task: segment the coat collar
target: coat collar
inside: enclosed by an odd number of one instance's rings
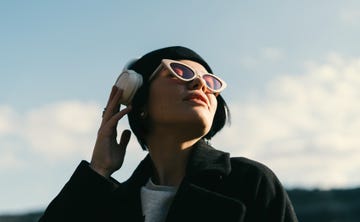
[[[186,175],[180,186],[169,211],[167,221],[221,221],[224,214],[228,218],[237,218],[235,219],[226,221],[242,221],[241,219],[244,215],[245,209],[244,205],[239,201],[223,195],[217,192],[214,186],[219,185],[216,181],[223,176],[230,174],[231,169],[229,153],[223,152],[215,149],[201,139],[194,146],[191,151],[186,171]],[[125,199],[123,207],[132,219],[132,221],[144,221],[141,210],[140,195],[140,188],[146,183],[153,173],[153,166],[151,158],[148,154],[143,161],[138,166],[129,180],[122,184],[121,188],[116,193],[122,197],[118,199]],[[117,212],[115,208],[114,212]]]
[[[222,175],[228,175],[231,170],[230,157],[229,153],[217,150],[210,146],[209,144],[202,140],[200,140],[195,146],[191,152],[188,163],[187,168],[187,175],[191,177],[194,176],[205,173],[210,173]]]
[[[186,177],[191,178],[197,177],[199,175],[212,173],[211,174],[222,176],[228,175],[231,171],[230,157],[229,153],[228,153],[215,149],[203,140],[201,140],[196,143],[192,149],[190,154],[189,159],[186,170]],[[141,186],[147,182],[148,178],[152,176],[154,167],[151,158],[149,154],[148,154],[139,165],[136,169],[133,174],[129,179],[129,182],[134,182]]]

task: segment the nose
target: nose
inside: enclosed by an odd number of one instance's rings
[[[190,90],[191,89],[194,90],[199,89],[205,92],[206,92],[207,89],[205,80],[200,76],[197,76],[196,78],[189,82],[188,86]]]

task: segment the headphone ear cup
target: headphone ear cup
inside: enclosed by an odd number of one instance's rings
[[[143,79],[141,75],[136,72],[132,70],[124,70],[119,76],[115,84],[118,88],[123,90],[123,94],[121,99],[120,99],[119,103],[124,105],[128,105],[131,103],[134,96],[137,91],[141,86],[143,82]]]

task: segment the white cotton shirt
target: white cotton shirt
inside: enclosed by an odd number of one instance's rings
[[[161,222],[165,221],[169,208],[177,191],[177,187],[156,185],[149,179],[146,185],[141,188],[141,196],[142,212],[145,217],[145,222]]]

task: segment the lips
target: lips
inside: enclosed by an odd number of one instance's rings
[[[195,93],[191,93],[184,98],[185,101],[191,101],[203,103],[207,106],[208,106],[208,100],[205,96],[200,93],[194,92]]]

